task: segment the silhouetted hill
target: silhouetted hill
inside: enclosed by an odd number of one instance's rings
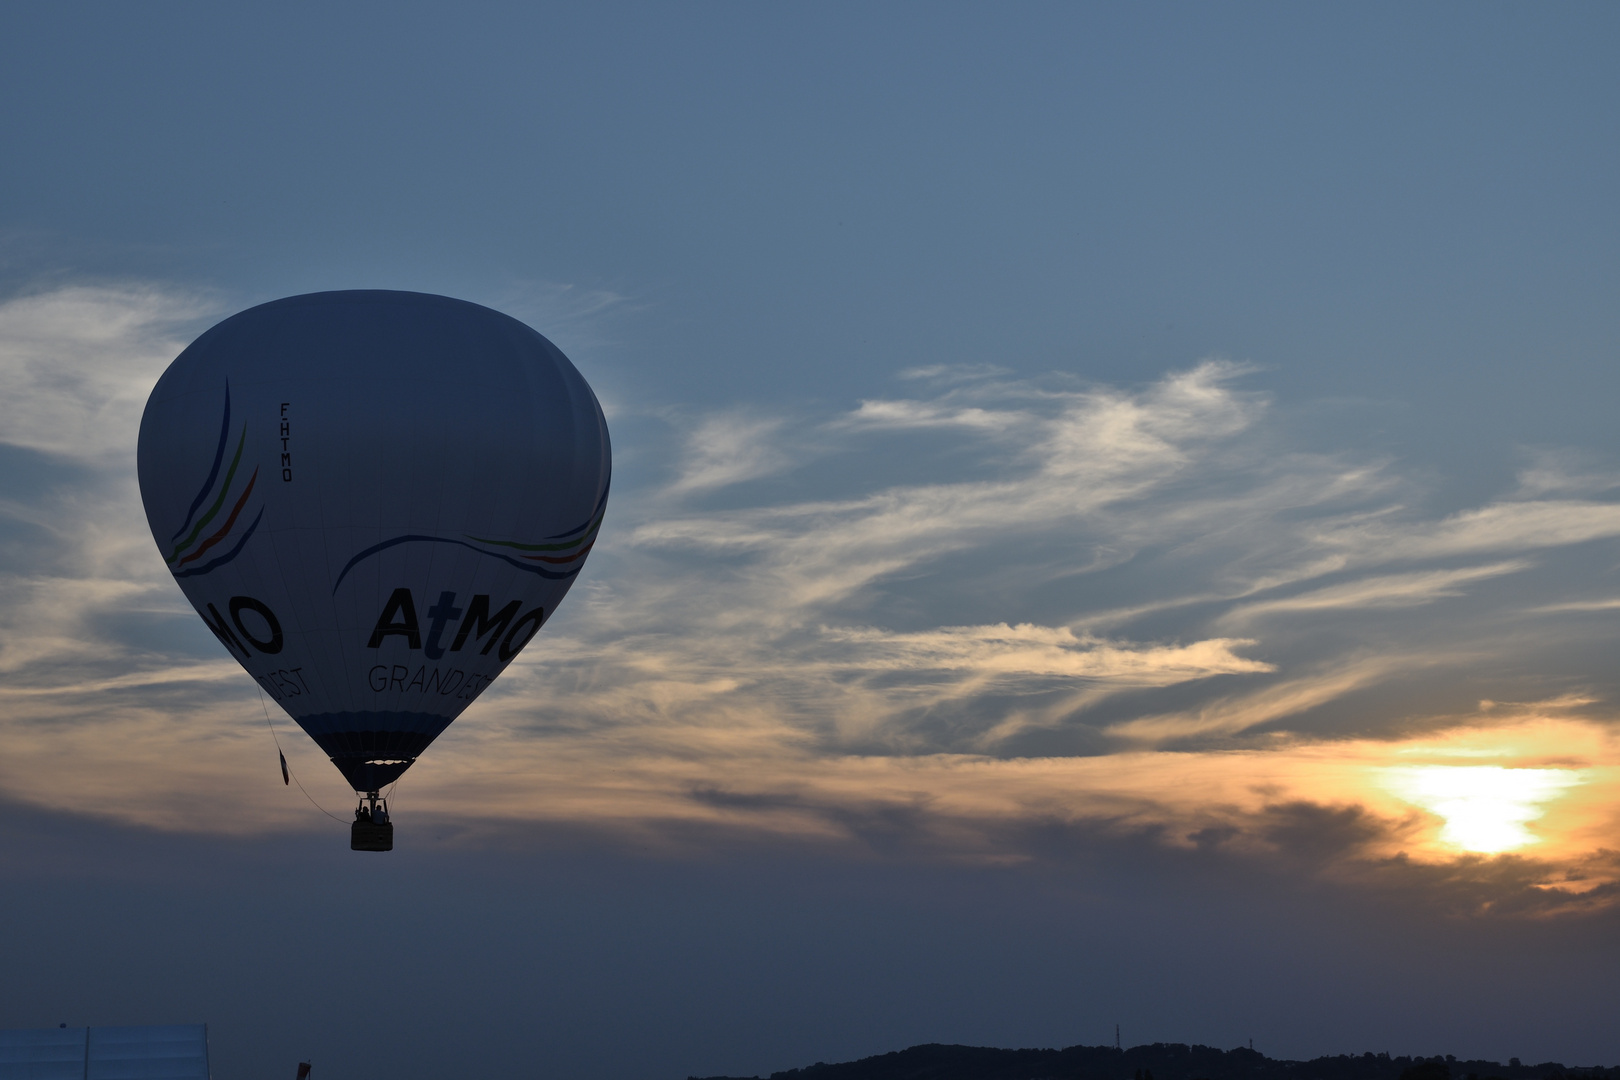
[[[1200,1045],[1155,1043],[1123,1050],[1102,1046],[1013,1050],[938,1044],[928,1044],[846,1063],[821,1063],[771,1074],[769,1080],[1620,1080],[1620,1067],[1568,1067],[1555,1062],[1523,1066],[1516,1057],[1506,1064],[1489,1061],[1459,1061],[1452,1057],[1392,1057],[1386,1053],[1322,1057],[1307,1061],[1272,1059],[1247,1047],[1227,1051]],[[757,1077],[691,1077],[687,1080],[761,1080]]]

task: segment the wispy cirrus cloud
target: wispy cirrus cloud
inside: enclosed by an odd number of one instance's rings
[[[791,465],[791,457],[778,442],[785,423],[779,418],[753,416],[740,412],[704,417],[686,435],[681,472],[669,489],[669,493],[677,496],[724,487],[770,475]]]
[[[1620,504],[1572,499],[1534,499],[1521,501],[1505,501],[1456,514],[1436,522],[1393,523],[1379,522],[1339,524],[1319,536],[1322,545],[1342,549],[1350,560],[1362,564],[1408,559],[1440,558],[1493,552],[1530,551],[1620,536]]]
[[[75,458],[100,460],[126,453],[152,384],[189,338],[182,331],[218,308],[216,303],[200,295],[148,286],[74,286],[17,297],[0,303],[0,436],[5,443]]]
[[[184,610],[165,575],[150,563],[150,544],[134,483],[134,444],[146,398],[155,380],[217,304],[200,294],[145,285],[74,286],[20,296],[0,303],[0,453],[6,454],[5,485],[0,491],[0,583],[7,601],[0,613],[0,668],[10,693],[125,677],[133,670],[170,664],[176,658],[139,636],[121,638],[105,628],[157,612],[175,618]]]
[[[1259,618],[1284,614],[1320,613],[1336,609],[1411,607],[1428,604],[1438,600],[1466,595],[1465,586],[1482,580],[1528,570],[1533,564],[1523,559],[1462,568],[1367,576],[1344,584],[1328,586],[1282,597],[1239,604],[1220,617],[1221,623],[1238,624]]]
[[[1140,716],[1108,726],[1107,732],[1123,739],[1150,744],[1166,743],[1202,735],[1232,735],[1272,722],[1297,717],[1351,692],[1374,684],[1397,671],[1438,661],[1432,654],[1412,657],[1382,656],[1336,658],[1334,662],[1250,692],[1221,697],[1172,714]]]

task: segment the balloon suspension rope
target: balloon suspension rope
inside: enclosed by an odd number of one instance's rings
[[[313,805],[325,815],[342,824],[347,824],[345,820],[330,813],[310,796],[288,764],[287,769],[289,775],[309,801]],[[261,688],[258,693],[262,709],[282,762],[286,760],[265,702],[263,693]]]

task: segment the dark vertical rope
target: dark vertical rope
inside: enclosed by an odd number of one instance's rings
[[[265,718],[282,761],[292,779],[299,787],[311,804],[327,816],[341,823],[347,823],[344,819],[336,817],[322,807],[309,794],[295,774],[286,763],[285,755],[280,746],[278,737],[264,700],[262,689],[259,689],[259,698]]]

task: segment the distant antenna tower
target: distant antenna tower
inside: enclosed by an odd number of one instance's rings
[[[1115,1041],[1116,1050],[1122,1050],[1120,1038],[1120,1029],[1118,1024],[1116,1022]]]

